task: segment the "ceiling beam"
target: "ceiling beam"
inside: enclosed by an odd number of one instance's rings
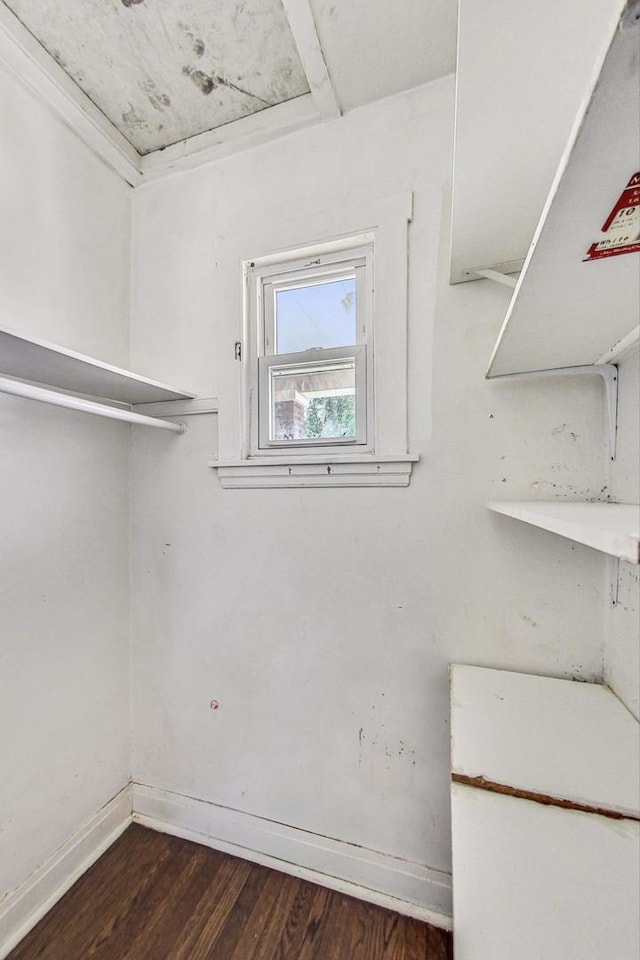
[[[318,36],[309,0],[282,0],[286,14],[310,88],[313,97],[319,112],[324,119],[335,119],[341,115],[341,111]]]
[[[108,119],[7,7],[0,1],[0,64],[7,68],[18,80],[42,101],[105,162],[134,187],[142,178],[139,154]]]

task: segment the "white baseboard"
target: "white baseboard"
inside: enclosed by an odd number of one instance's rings
[[[132,821],[156,830],[194,841],[447,929],[451,929],[451,880],[448,874],[414,863],[210,803],[140,784],[129,784],[87,822],[23,883],[0,902],[0,960],[4,959],[37,923],[123,832]]]
[[[4,960],[11,951],[76,881],[87,870],[130,824],[132,817],[132,793],[130,783],[93,816],[40,867],[23,883],[0,902],[0,960]]]
[[[321,836],[217,805],[160,789],[133,783],[133,821],[153,829],[188,839],[284,872],[451,930],[451,877],[443,872],[341,841]]]

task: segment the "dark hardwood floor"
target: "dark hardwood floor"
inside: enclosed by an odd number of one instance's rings
[[[452,954],[451,935],[439,929],[324,888],[204,847],[134,825],[107,851],[11,953],[6,960],[450,960]]]

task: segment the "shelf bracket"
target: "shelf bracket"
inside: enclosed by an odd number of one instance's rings
[[[491,380],[526,379],[548,377],[585,375],[590,376],[600,376],[603,381],[605,393],[608,441],[610,458],[613,462],[616,457],[617,423],[618,393],[618,369],[613,363],[597,363],[593,364],[542,370],[521,372],[492,377]]]
[[[515,289],[517,282],[517,277],[491,269],[474,270],[475,277],[488,279],[500,284],[507,286],[512,289]]]

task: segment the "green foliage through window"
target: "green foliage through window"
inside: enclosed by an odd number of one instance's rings
[[[314,397],[309,402],[305,419],[305,432],[307,437],[321,437],[325,436],[342,437],[355,436],[356,429],[355,410],[355,396]]]

